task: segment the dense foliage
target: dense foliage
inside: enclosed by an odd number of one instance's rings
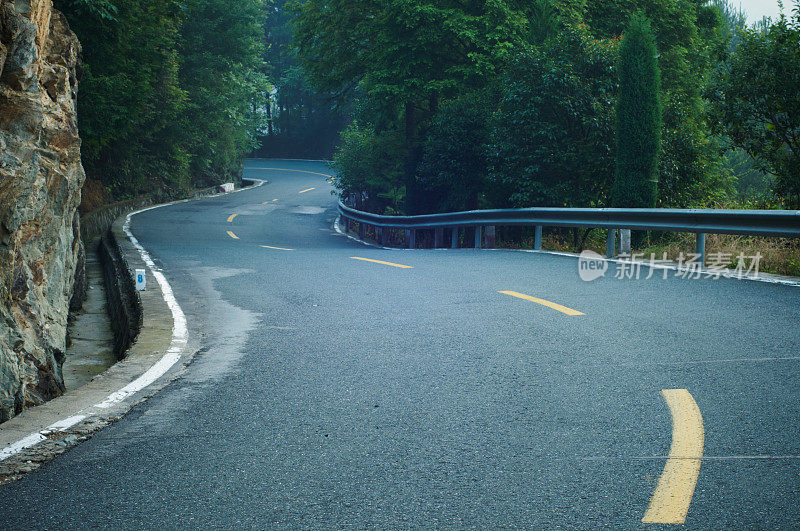
[[[168,196],[239,175],[242,159],[253,147],[257,155],[325,159],[336,149],[337,184],[344,196],[373,211],[406,214],[491,207],[644,205],[684,207],[729,203],[800,206],[800,99],[800,14],[746,28],[744,15],[727,0],[346,0],[56,0],[84,44],[84,64],[79,107],[86,170],[120,197],[146,192]],[[630,50],[638,34],[639,52]]]
[[[619,70],[620,84],[616,110],[616,140],[617,144],[615,174],[611,206],[618,207],[652,208],[656,205],[658,163],[661,144],[662,112],[660,89],[660,73],[657,61],[657,53],[649,22],[640,16],[634,16],[624,36],[619,52]]]
[[[525,19],[506,1],[437,2],[413,0],[308,0],[297,5],[296,38],[301,62],[318,87],[342,97],[357,94],[364,102],[356,108],[357,118],[349,134],[374,132],[378,135],[402,138],[404,160],[393,160],[393,167],[403,172],[405,194],[395,194],[390,209],[412,213],[426,210],[425,190],[415,174],[424,149],[422,139],[442,100],[454,99],[461,93],[483,87],[501,72],[522,37]],[[340,164],[339,183],[345,195],[358,195],[366,191],[348,179],[349,172]],[[345,141],[338,159],[349,160]]]
[[[616,42],[594,40],[582,27],[568,27],[558,32],[542,46],[532,47],[521,54],[510,66],[501,81],[500,97],[491,124],[492,131],[488,151],[490,166],[489,177],[494,185],[502,187],[505,197],[498,197],[498,206],[524,207],[533,206],[558,206],[563,207],[598,206],[605,202],[612,176],[614,131],[613,126],[613,109],[617,83],[614,67],[616,55]]]
[[[775,192],[792,208],[800,208],[800,8],[792,19],[782,18],[762,31],[745,30],[740,33],[740,42],[722,69],[715,85],[716,106],[722,126],[734,145],[742,149],[756,161],[761,169],[776,176]]]
[[[422,196],[426,204],[426,210],[460,211],[477,209],[481,206],[481,198],[492,190],[487,179],[488,167],[486,148],[489,140],[492,96],[482,91],[468,93],[456,99],[447,101],[440,107],[430,124],[423,145],[422,159],[418,169],[418,177],[424,192]]]
[[[265,34],[265,59],[274,90],[267,94],[265,109],[267,120],[261,130],[260,145],[256,154],[265,157],[330,158],[339,142],[339,135],[347,123],[351,102],[346,98],[335,98],[333,94],[315,89],[302,68],[298,65],[296,48],[292,44],[291,12],[286,8],[286,0],[274,0],[269,3]]]
[[[308,1],[295,3],[295,42],[300,63],[315,86],[336,96],[356,99],[352,123],[335,158],[341,173],[338,184],[345,196],[357,197],[376,210],[412,213],[492,206],[610,206],[617,144],[615,104],[619,91],[618,50],[622,34],[633,16],[651,23],[660,82],[656,92],[662,108],[660,149],[650,150],[643,171],[657,173],[640,182],[658,181],[656,206],[685,207],[718,203],[733,196],[734,156],[723,137],[712,133],[706,87],[738,42],[739,32],[728,20],[737,15],[723,0],[708,5],[698,0],[595,0],[553,0],[473,2],[435,2],[423,0]],[[370,134],[376,150],[369,158],[391,168],[385,183],[373,174],[368,190],[356,176],[358,160],[348,150],[370,151]],[[620,173],[628,173],[637,155],[632,153]],[[635,203],[653,204],[654,186],[645,199]]]
[[[103,182],[117,198],[146,193],[168,197],[179,195],[189,188],[238,177],[243,157],[252,149],[259,112],[257,103],[269,89],[263,71],[261,42],[264,13],[262,0],[189,0],[179,3],[172,0],[56,0],[56,6],[64,12],[83,45],[83,70],[79,99],[79,125],[83,142],[83,160],[88,176]]]

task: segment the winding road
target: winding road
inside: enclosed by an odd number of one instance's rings
[[[333,230],[336,203],[325,164],[312,162],[249,160],[244,175],[270,182],[248,191],[151,210],[135,216],[130,229],[165,272],[188,319],[190,334],[203,348],[177,380],[94,437],[18,481],[0,488],[4,528],[433,528],[441,527],[634,528],[661,523],[684,524],[691,528],[790,528],[800,525],[800,288],[754,281],[666,277],[581,280],[575,257],[506,250],[387,250],[361,244]]]

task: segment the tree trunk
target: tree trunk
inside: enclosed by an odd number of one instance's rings
[[[268,123],[268,136],[270,137],[274,136],[274,131],[272,117],[272,111],[271,107],[272,103],[272,95],[268,93],[266,104],[266,111]]]
[[[409,148],[411,147],[415,137],[416,129],[416,109],[414,104],[411,100],[405,102],[405,131],[406,141]]]

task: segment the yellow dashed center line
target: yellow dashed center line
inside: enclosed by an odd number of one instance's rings
[[[376,263],[390,266],[400,268],[409,269],[414,267],[412,266],[404,265],[383,261],[370,259],[359,257],[350,257],[351,259],[363,261]]]
[[[278,250],[285,251],[294,251],[294,249],[285,248],[270,246],[265,245],[261,245],[260,247],[268,249]]]
[[[301,194],[310,191],[317,189],[313,187],[311,188],[310,188],[303,190],[299,192],[297,192]]]
[[[241,239],[238,236],[231,231],[226,231],[229,236],[234,239]]]
[[[672,441],[669,456],[643,519],[642,523],[684,524],[693,495],[699,474],[704,446],[704,433],[703,420],[698,406],[690,393],[685,389],[669,389],[660,391],[670,410],[673,426]]]
[[[533,297],[520,293],[512,291],[499,291],[499,293],[530,301],[553,309],[570,316],[580,316],[585,314],[576,310],[545,300]]]
[[[239,215],[237,214],[233,214],[227,218],[227,222],[233,222],[233,220]]]

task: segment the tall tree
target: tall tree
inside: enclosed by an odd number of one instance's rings
[[[265,58],[274,90],[266,96],[265,110],[268,114],[268,122],[261,136],[258,154],[266,157],[330,158],[339,140],[339,134],[346,125],[351,102],[345,97],[337,100],[331,93],[314,89],[305,72],[298,64],[296,48],[292,44],[292,11],[286,8],[286,0],[273,0],[268,7],[269,12],[265,29]]]
[[[440,98],[454,96],[465,88],[478,88],[500,71],[520,38],[524,27],[524,18],[505,1],[481,2],[475,0],[435,2],[422,0],[332,0],[309,0],[298,6],[295,35],[301,62],[307,69],[312,80],[321,88],[343,94],[360,87],[364,93],[375,99],[401,103],[406,137],[411,141],[416,137],[421,119],[435,113]]]
[[[589,35],[585,27],[567,25],[554,33],[554,38],[519,55],[500,82],[500,101],[492,120],[492,132],[489,145],[489,178],[495,187],[503,187],[505,201],[500,206],[526,207],[537,206],[584,207],[606,204],[611,178],[609,169],[613,164],[614,121],[613,114],[617,82],[615,75],[616,41],[598,40]]]
[[[404,138],[407,159],[403,163],[410,213],[420,202],[421,188],[415,176],[416,166],[422,155],[420,139],[430,120],[436,113],[441,100],[455,97],[462,92],[482,87],[502,70],[524,33],[525,18],[506,0],[487,2],[472,0],[465,1],[397,0],[308,0],[296,6],[297,12],[295,36],[301,62],[318,88],[340,95],[360,93],[372,117],[360,121],[364,127],[373,128],[378,132],[399,130]]]
[[[761,169],[776,176],[776,192],[785,199],[787,206],[800,209],[800,90],[800,1],[791,20],[783,16],[762,31],[746,30],[742,33],[740,43],[723,69],[714,89],[717,110],[724,129],[734,144],[747,152],[759,165]]]
[[[660,89],[660,74],[655,43],[649,21],[640,15],[634,15],[620,45],[619,73],[620,85],[616,111],[616,133],[617,143],[614,185],[612,191],[612,207],[626,207],[651,208],[655,206],[657,197],[658,158],[661,145],[662,113]]]
[[[701,0],[592,0],[586,4],[585,21],[593,34],[599,37],[618,38],[626,27],[632,15],[640,12],[650,20],[659,54],[659,64],[662,78],[661,91],[663,107],[663,139],[659,173],[659,207],[686,207],[696,205],[711,193],[718,193],[723,188],[719,173],[719,154],[708,124],[708,105],[702,94],[711,70],[722,58],[725,47],[720,45],[720,28],[722,21],[717,8]]]
[[[57,5],[66,15],[83,45],[83,73],[78,101],[79,127],[83,141],[82,152],[84,165],[89,176],[102,181],[119,199],[146,191],[167,196],[179,194],[189,186],[188,157],[184,144],[181,119],[186,107],[186,93],[181,89],[178,77],[180,65],[179,41],[182,13],[171,0],[155,0],[146,2],[123,0],[90,2],[74,0],[61,0]]]
[[[196,185],[205,186],[224,180],[236,180],[241,174],[242,157],[256,147],[256,133],[259,126],[266,118],[263,114],[263,103],[270,88],[265,75],[263,60],[263,26],[266,13],[263,0],[188,0],[184,5],[186,14],[181,33],[181,51],[183,62],[180,71],[180,82],[187,95],[188,104],[184,119],[187,146],[191,156],[191,172]]]
[[[55,0],[83,44],[84,69],[79,98],[79,124],[83,145],[83,161],[88,175],[103,182],[118,199],[146,193],[159,197],[174,197],[185,193],[189,188],[238,177],[242,158],[253,146],[254,132],[259,122],[259,93],[266,90],[261,51],[262,25],[265,15],[263,0],[147,0]]]

